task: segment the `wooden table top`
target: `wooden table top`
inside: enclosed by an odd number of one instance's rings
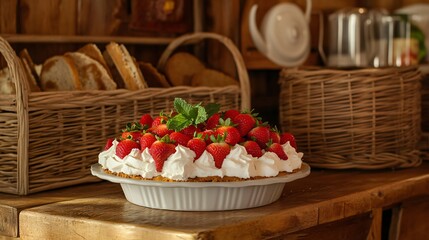
[[[429,162],[425,162],[419,167],[409,169],[368,171],[354,170],[315,170],[307,177],[287,184],[280,199],[269,205],[251,209],[211,212],[187,212],[159,210],[137,206],[125,200],[120,185],[106,182],[35,194],[27,197],[20,197],[8,195],[0,195],[0,212],[3,219],[1,229],[3,235],[12,236],[17,230],[17,213],[19,213],[20,236],[24,239],[59,239],[64,236],[68,239],[232,239],[257,239],[275,237],[277,233],[288,233],[368,212],[375,208],[386,207],[406,199],[429,194]]]

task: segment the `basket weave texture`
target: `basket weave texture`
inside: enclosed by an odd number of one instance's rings
[[[422,152],[422,156],[423,160],[429,161],[429,71],[428,67],[427,67],[424,72],[423,76],[422,85],[422,135],[420,145],[420,149]]]
[[[305,161],[314,167],[334,169],[347,169],[352,168],[363,169],[402,168],[418,166],[421,162],[420,153],[417,147],[421,133],[421,75],[416,67],[398,68],[343,70],[313,68],[305,68],[283,69],[279,81],[281,86],[279,107],[282,130],[291,132],[296,136],[299,150],[304,152]]]
[[[248,75],[242,57],[232,41],[225,37],[211,33],[196,33],[182,36],[176,39],[167,47],[160,60],[160,67],[179,44],[195,43],[205,39],[213,39],[219,41],[229,49],[235,61],[240,86],[212,87],[190,87],[152,88],[136,91],[121,89],[109,91],[32,92],[28,91],[26,84],[26,76],[21,62],[7,41],[0,37],[0,51],[6,61],[16,88],[16,95],[0,95],[0,192],[24,195],[51,189],[100,180],[90,175],[90,166],[98,161],[98,154],[102,149],[107,138],[116,136],[127,122],[138,121],[143,113],[150,113],[156,115],[162,111],[167,112],[173,110],[173,102],[175,97],[180,97],[193,104],[201,102],[216,102],[222,105],[223,111],[229,108],[242,109],[250,109],[250,90]]]

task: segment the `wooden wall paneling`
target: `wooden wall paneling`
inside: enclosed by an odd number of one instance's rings
[[[77,12],[78,0],[44,0],[43,2],[36,0],[20,0],[19,12],[20,11],[19,17],[20,29],[20,33],[27,34],[64,35],[75,35],[77,32]]]
[[[238,47],[239,31],[239,24],[231,24],[240,22],[240,5],[239,1],[221,0],[211,0],[207,2],[207,15],[206,25],[207,31],[214,32],[225,36],[231,39]],[[208,50],[207,57],[208,63],[212,68],[220,70],[230,76],[237,78],[237,75],[234,61],[230,53],[222,44],[213,41],[208,44]]]
[[[121,24],[125,15],[126,8],[127,6],[123,0],[79,0],[78,4],[77,27],[77,34],[82,35],[92,35],[105,36],[114,35],[118,33]]]
[[[17,0],[2,0],[0,3],[0,33],[7,34],[15,34],[17,30]]]

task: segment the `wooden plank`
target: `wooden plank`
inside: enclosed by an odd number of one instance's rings
[[[20,11],[19,20],[21,33],[30,34],[46,34],[75,35],[77,32],[77,0],[44,0],[42,5],[39,0],[20,0]]]
[[[27,196],[21,196],[5,194],[0,194],[0,235],[11,237],[18,237],[18,231],[19,215],[22,210],[29,208],[46,204],[80,198],[86,198],[98,195],[118,193],[122,194],[119,186],[115,184],[104,182],[99,183],[83,185],[67,188],[63,188],[39,193]]]
[[[126,6],[122,0],[81,0],[78,9],[79,12],[77,18],[78,19],[77,26],[77,34],[81,35],[90,36],[103,36],[116,35],[123,20],[120,18],[126,13]]]
[[[372,220],[369,213],[364,215],[360,215],[334,222],[320,225],[300,231],[282,236],[278,236],[278,239],[289,240],[293,240],[297,239],[302,240],[311,240],[315,239],[322,240],[343,239],[354,240],[359,240],[367,238],[371,225]]]
[[[0,33],[2,33],[13,34],[17,32],[17,22],[16,24],[17,16],[17,0],[2,0],[0,3]]]
[[[380,209],[413,197],[423,196],[429,192],[429,163],[424,163],[421,167],[411,169],[370,171],[334,170],[313,171],[308,177],[287,184],[281,198],[277,201],[267,206],[252,209],[220,212],[183,212],[158,210],[141,207],[131,204],[120,194],[116,194],[103,198],[96,198],[78,199],[50,204],[28,209],[21,212],[21,236],[26,239],[39,239],[56,238],[62,235],[66,235],[71,239],[106,237],[121,239],[145,238],[174,239],[267,239],[276,237],[280,234],[285,236],[289,234],[320,225],[349,219],[358,216],[369,215],[373,218],[368,222],[374,236],[378,236],[377,224],[373,221],[379,222]],[[53,231],[52,225],[56,227],[59,231]]]
[[[371,214],[372,222],[369,234],[368,235],[367,240],[381,240],[382,236],[382,221],[383,209],[381,208],[376,208],[375,210],[374,208]]]
[[[427,239],[429,232],[429,195],[428,196],[412,199],[408,201],[403,202],[401,206],[401,217],[397,218],[401,221],[397,222],[399,226],[397,236],[399,236],[395,239]]]

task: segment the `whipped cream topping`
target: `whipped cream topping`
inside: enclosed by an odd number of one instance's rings
[[[205,151],[200,157],[194,161],[195,153],[190,149],[179,144],[176,148],[176,152],[169,157],[165,162],[161,173],[156,171],[155,162],[149,152],[148,148],[142,151],[138,149],[134,149],[126,156],[122,159],[115,154],[118,141],[114,140],[112,146],[99,154],[99,162],[105,170],[107,169],[115,173],[123,173],[131,175],[138,175],[149,179],[159,175],[171,179],[181,181],[185,181],[189,178],[217,176],[222,177],[226,176],[237,177],[244,179],[258,176],[267,177],[272,177],[276,176],[283,171],[290,172],[301,167],[302,161],[303,153],[297,152],[288,142],[282,145],[283,148],[288,157],[288,160],[281,160],[275,153],[269,152],[264,152],[260,158],[256,158],[247,153],[246,149],[242,146],[237,144],[231,148],[231,152],[225,159],[220,169],[216,168],[213,158],[209,152]]]

